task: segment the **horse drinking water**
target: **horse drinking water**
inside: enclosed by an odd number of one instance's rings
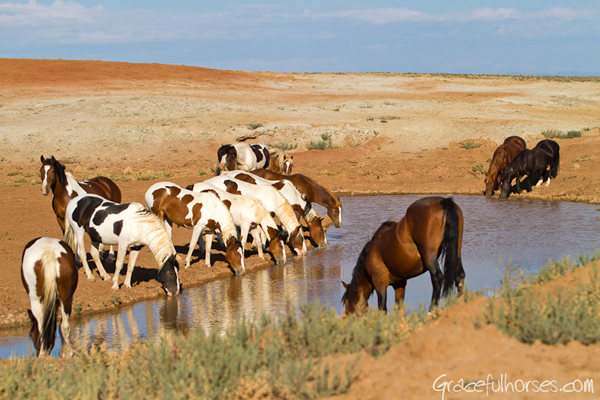
[[[118,245],[118,253],[115,266],[112,289],[119,289],[118,281],[128,247],[132,245],[124,286],[130,288],[133,270],[142,245],[148,245],[159,265],[158,272],[158,279],[169,296],[178,294],[180,289],[179,268],[176,251],[167,232],[158,217],[143,205],[138,203],[120,204],[109,201],[97,195],[84,195],[73,199],[67,206],[66,215],[68,222],[65,232],[65,240],[71,247],[76,249],[85,269],[88,279],[95,280],[88,265],[84,245],[84,236],[87,232],[92,242],[91,255],[103,279],[110,279],[103,266],[99,257],[98,247],[100,243],[107,245]]]
[[[342,299],[345,314],[354,313],[361,316],[366,312],[368,299],[375,289],[377,295],[379,309],[386,311],[387,287],[391,285],[395,291],[395,299],[397,303],[404,300],[405,291],[407,280],[429,271],[431,277],[433,289],[430,311],[438,304],[441,295],[446,296],[452,286],[456,285],[459,295],[463,292],[465,273],[462,263],[461,254],[463,227],[463,216],[462,211],[452,198],[433,196],[417,200],[407,208],[405,216],[398,223],[390,221],[383,223],[363,249],[360,254],[349,284],[343,283],[346,289]],[[440,268],[438,260],[443,255],[445,259],[443,272]]]
[[[525,149],[515,157],[502,177],[500,198],[507,198],[511,192],[518,193],[522,192],[521,183],[525,184],[525,190],[530,192],[534,183],[540,184],[547,179],[547,185],[550,185],[550,178],[556,178],[559,171],[560,157],[560,146],[553,140],[548,139],[540,141],[532,150]],[[528,177],[521,182],[521,178],[526,175]],[[511,187],[513,179],[515,180],[515,186]]]
[[[49,355],[54,346],[58,316],[56,310],[60,308],[61,318],[60,331],[62,346],[62,354],[72,354],[70,342],[70,318],[73,297],[78,281],[78,274],[74,254],[70,247],[64,242],[58,239],[44,237],[40,237],[29,242],[25,247],[22,257],[21,278],[26,291],[30,300],[31,310],[27,311],[32,324],[30,333],[37,356]]]
[[[497,148],[494,153],[484,181],[486,186],[484,193],[487,196],[493,196],[494,193],[500,186],[502,174],[506,171],[511,161],[522,151],[526,148],[526,143],[520,136],[511,136],[505,139],[504,143]]]

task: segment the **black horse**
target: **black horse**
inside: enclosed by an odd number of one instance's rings
[[[549,185],[550,178],[554,179],[558,175],[560,158],[559,153],[560,147],[555,141],[547,139],[541,141],[531,150],[525,149],[514,158],[507,169],[502,178],[500,198],[504,198],[508,197],[510,193],[519,193],[524,190],[531,192],[533,184],[538,182],[547,180]],[[510,187],[514,178],[516,181],[514,187]],[[526,175],[528,177],[521,182],[521,178]],[[522,183],[525,186],[521,188]]]

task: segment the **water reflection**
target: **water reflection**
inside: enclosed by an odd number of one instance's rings
[[[241,318],[254,319],[265,313],[275,316],[285,311],[287,301],[296,306],[318,299],[341,312],[342,280],[349,281],[359,253],[381,223],[389,219],[397,221],[404,215],[406,208],[420,196],[343,197],[344,226],[338,229],[332,227],[328,231],[329,246],[322,250],[312,250],[306,258],[295,257],[285,264],[211,283],[185,291],[180,296],[136,304],[116,314],[80,321],[72,321],[73,341],[83,349],[104,343],[109,349],[120,351],[146,340],[156,340],[166,331],[202,328],[206,331],[225,328]],[[467,274],[466,283],[471,290],[497,287],[501,272],[499,265],[511,262],[533,273],[550,259],[557,259],[569,255],[576,256],[590,252],[600,245],[600,215],[594,205],[517,199],[502,200],[480,196],[455,196],[456,203],[463,209],[465,220],[463,247],[463,263]],[[428,305],[431,295],[431,284],[429,274],[408,280],[406,295],[406,305],[413,309],[423,303]],[[26,330],[19,334],[0,338],[0,357],[33,355],[26,350],[31,346]],[[390,287],[388,309],[392,306],[394,296]],[[325,214],[325,209],[315,206],[318,212]],[[377,300],[373,296],[370,303],[374,307]],[[53,354],[58,354],[58,342]]]

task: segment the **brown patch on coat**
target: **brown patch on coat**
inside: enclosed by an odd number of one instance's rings
[[[282,181],[279,181],[275,182],[275,183],[271,185],[278,190],[281,190],[285,185],[286,184]]]
[[[224,183],[226,187],[226,191],[233,194],[237,194],[241,195],[242,194],[239,190],[238,188],[238,184],[236,182],[229,180],[225,180]]]

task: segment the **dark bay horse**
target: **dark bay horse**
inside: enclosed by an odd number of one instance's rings
[[[220,175],[221,171],[226,170],[230,171],[240,169],[246,171],[252,171],[259,168],[268,168],[270,164],[270,153],[268,148],[264,145],[260,144],[235,143],[223,145],[219,148],[217,153],[218,163],[215,175]]]
[[[532,150],[525,149],[515,157],[502,177],[500,198],[507,198],[511,192],[518,193],[522,192],[521,183],[525,185],[524,189],[530,192],[533,184],[547,180],[548,186],[551,178],[555,179],[559,171],[560,157],[560,146],[553,140],[548,139],[540,141]],[[513,179],[516,181],[514,187],[511,186]],[[528,177],[521,182],[522,176]]]
[[[486,186],[484,192],[485,196],[493,196],[494,193],[500,186],[502,174],[506,171],[511,161],[522,151],[526,148],[526,143],[520,136],[510,136],[496,149],[494,153],[484,181]]]
[[[403,301],[407,280],[430,271],[433,289],[430,311],[438,304],[441,295],[446,296],[453,285],[456,285],[459,295],[463,293],[465,274],[462,263],[461,254],[463,227],[463,216],[462,211],[452,198],[433,196],[417,200],[407,208],[406,214],[398,223],[390,221],[383,223],[363,249],[354,268],[350,284],[343,283],[346,289],[342,299],[345,309],[344,314],[355,313],[362,316],[366,311],[368,306],[367,302],[374,289],[377,293],[379,309],[386,311],[387,287],[391,285],[394,289],[396,302]],[[443,273],[440,268],[438,260],[442,255],[445,259]]]
[[[89,194],[96,194],[117,203],[121,203],[121,192],[119,188],[113,181],[106,177],[100,176],[85,181],[79,182],[71,175],[65,171],[65,167],[52,156],[50,159],[45,159],[43,155],[40,158],[42,165],[40,169],[40,177],[42,181],[41,193],[48,196],[50,189],[53,194],[52,206],[62,231],[64,232],[65,228],[65,210],[70,200],[80,195]]]
[[[70,343],[70,318],[73,296],[78,283],[78,273],[74,253],[66,243],[58,239],[42,237],[30,241],[25,247],[22,257],[21,276],[23,284],[30,300],[31,310],[27,311],[32,324],[30,333],[36,352],[38,356],[49,355],[54,347],[58,316],[56,311],[60,308],[61,318],[60,331],[63,357],[66,354],[72,355]]]
[[[342,221],[341,217],[342,205],[338,198],[327,189],[316,182],[312,179],[302,174],[287,175],[279,174],[264,168],[251,171],[254,174],[270,180],[279,180],[283,179],[291,181],[298,189],[304,193],[309,201],[322,205],[328,209],[328,215],[332,220],[335,227],[338,228],[342,226]]]

